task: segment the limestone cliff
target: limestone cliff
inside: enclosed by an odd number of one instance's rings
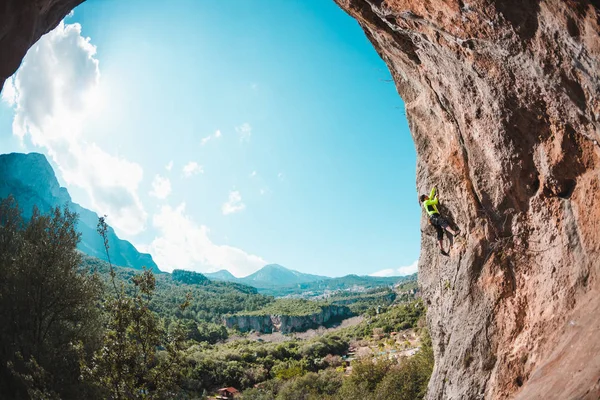
[[[243,332],[251,331],[252,330],[263,333],[281,332],[283,333],[300,332],[321,326],[333,320],[343,319],[352,316],[350,309],[344,306],[329,305],[321,306],[320,312],[303,315],[256,315],[256,313],[245,315],[242,313],[234,315],[226,316],[223,319],[224,324],[229,328],[236,328]]]
[[[599,188],[600,92],[600,67],[599,4],[597,0],[436,0],[336,0],[360,25],[388,66],[406,106],[406,112],[418,155],[417,186],[420,193],[427,192],[434,183],[439,189],[445,212],[467,233],[466,239],[456,243],[449,258],[439,256],[432,233],[424,218],[419,277],[423,297],[428,305],[428,321],[434,342],[436,363],[428,394],[428,399],[503,399],[507,398],[596,399],[600,394],[600,284],[598,279],[600,244],[600,209],[594,203]],[[66,11],[81,0],[7,0],[0,10],[0,80],[14,72],[27,47],[61,18],[44,19],[49,10]]]
[[[417,191],[426,194],[436,184],[446,212],[468,235],[456,243],[449,258],[439,255],[433,234],[424,217],[419,282],[428,308],[428,321],[434,342],[436,366],[429,386],[428,399],[597,398],[600,393],[600,309],[599,284],[600,208],[593,206],[599,187],[600,100],[600,46],[598,1],[494,1],[338,0],[340,6],[354,16],[389,67],[404,105],[418,154]]]
[[[73,202],[66,188],[60,186],[53,169],[44,155],[37,153],[22,154],[17,152],[8,154],[0,154],[0,200],[12,196],[17,202],[25,218],[30,219],[35,205],[42,213],[49,213],[53,207],[67,207],[73,212],[78,214],[77,230],[82,236],[77,248],[86,254],[105,260],[107,259],[102,238],[97,232],[98,215],[91,211]],[[111,260],[115,265],[139,269],[145,267],[156,273],[161,273],[150,254],[140,252],[128,241],[120,239],[116,234],[113,228],[109,226],[107,233],[110,247],[109,252]]]

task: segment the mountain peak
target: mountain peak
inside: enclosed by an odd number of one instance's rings
[[[227,270],[225,269],[221,269],[221,270],[214,272],[207,273],[203,273],[203,275],[210,279],[214,280],[227,281],[236,281],[237,279],[236,277]]]
[[[261,268],[260,270],[264,271],[273,270],[278,270],[293,271],[281,265],[277,264],[268,264]]]
[[[298,271],[292,270],[278,264],[268,264],[259,270],[241,279],[242,282],[251,285],[259,287],[261,286],[284,285],[290,285],[311,282],[330,278],[327,277],[302,273]]]
[[[66,188],[61,187],[53,169],[45,156],[39,153],[11,153],[9,154],[0,154],[0,199],[13,196],[17,202],[25,219],[31,218],[34,205],[42,213],[47,213],[55,207],[66,207],[79,215],[77,229],[82,236],[77,248],[86,254],[106,260],[103,242],[96,230],[98,219],[97,214],[73,202]],[[110,258],[116,265],[140,269],[145,266],[155,272],[160,271],[149,254],[141,253],[129,242],[118,238],[113,229],[109,227],[108,233]]]

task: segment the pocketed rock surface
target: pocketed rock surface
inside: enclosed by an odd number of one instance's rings
[[[600,47],[598,2],[581,1],[495,1],[337,0],[341,7],[357,20],[389,68],[406,106],[406,112],[418,155],[417,192],[426,194],[434,184],[439,187],[443,213],[451,218],[467,235],[455,241],[449,259],[438,254],[434,232],[423,216],[419,281],[428,309],[428,321],[435,347],[435,368],[429,387],[427,399],[538,399],[597,399],[600,394],[600,291],[599,284],[600,208],[596,206],[599,191],[600,91]]]

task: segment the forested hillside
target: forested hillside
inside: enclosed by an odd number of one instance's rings
[[[226,314],[231,314],[239,312],[251,312],[261,309],[274,301],[273,297],[258,294],[257,289],[249,286],[236,283],[209,280],[201,274],[188,271],[176,270],[171,274],[155,274],[156,286],[154,297],[150,303],[150,308],[161,316],[169,319],[176,318],[187,320],[192,320],[199,323],[215,323],[221,325],[221,317]],[[82,267],[90,271],[96,271],[108,286],[110,279],[110,267],[108,263],[93,257],[82,255]],[[117,267],[115,271],[117,280],[126,286],[140,272],[129,268]],[[178,306],[187,300],[189,304],[183,312]]]
[[[370,396],[389,399],[412,399],[422,397],[432,368],[432,351],[422,320],[425,310],[421,302],[381,305],[387,291],[369,293],[355,297],[340,295],[336,299],[359,300],[365,310],[363,323],[307,339],[291,336],[281,336],[283,343],[252,337],[225,328],[220,321],[223,314],[309,313],[322,305],[305,300],[278,300],[259,294],[255,288],[230,282],[212,282],[201,274],[185,271],[163,274],[118,267],[81,253],[76,247],[80,237],[76,229],[77,216],[67,209],[54,208],[46,215],[34,210],[30,218],[25,221],[13,198],[0,202],[0,391],[3,399],[63,399],[78,398],[101,399],[204,399],[220,387],[233,386],[242,391],[245,399],[363,399]],[[102,217],[97,225],[102,240],[107,240],[107,227]],[[354,355],[356,348],[366,354]],[[402,337],[395,334],[406,329]]]

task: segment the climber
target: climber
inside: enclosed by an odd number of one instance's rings
[[[443,240],[444,230],[445,230],[456,236],[460,234],[460,229],[454,230],[450,227],[448,223],[440,214],[437,209],[438,199],[436,195],[436,187],[433,187],[429,196],[425,195],[420,195],[420,203],[422,203],[425,210],[428,215],[430,223],[436,228],[438,243],[440,248],[441,254],[447,256],[450,254],[443,249]]]

